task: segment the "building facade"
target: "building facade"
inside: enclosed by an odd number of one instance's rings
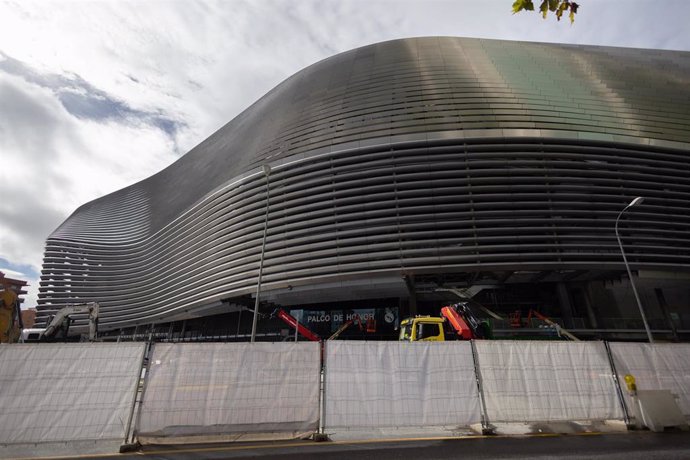
[[[433,37],[398,40],[366,46],[325,59],[290,77],[197,147],[155,176],[81,206],[47,240],[39,297],[39,322],[64,304],[97,300],[101,305],[101,329],[108,331],[244,311],[256,293],[264,229],[266,234],[261,296],[263,313],[276,306],[312,312],[365,308],[396,310],[398,316],[428,312],[456,298],[453,289],[503,314],[534,308],[563,319],[570,328],[639,330],[641,324],[614,231],[616,216],[635,196],[645,200],[621,216],[620,233],[653,328],[678,335],[690,324],[690,53],[682,52]]]

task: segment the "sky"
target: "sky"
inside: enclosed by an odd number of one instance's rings
[[[512,0],[371,0],[133,1],[0,1],[0,271],[31,283],[24,307],[35,307],[45,239],[80,205],[148,177],[178,159],[290,75],[315,62],[353,48],[391,39],[419,36],[453,36],[690,51],[690,0],[579,0],[580,7],[574,24],[530,13],[511,14]]]

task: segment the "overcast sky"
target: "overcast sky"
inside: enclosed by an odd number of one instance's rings
[[[34,307],[45,239],[79,205],[145,178],[167,166],[227,122],[284,79],[316,61],[353,48],[395,38],[438,35],[665,49],[690,51],[690,0],[581,0],[575,25],[531,13],[511,14],[512,0],[395,0],[247,1],[197,2],[186,0],[175,2],[29,2],[0,2],[0,271],[28,280],[32,286],[24,307]]]

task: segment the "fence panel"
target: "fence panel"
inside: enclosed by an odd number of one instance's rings
[[[491,341],[476,341],[476,346],[489,422],[532,422],[622,419],[623,415],[604,344],[599,342]]]
[[[324,428],[327,433],[343,430],[359,430],[369,428],[386,429],[406,427],[458,427],[480,422],[480,407],[470,342],[421,342],[417,343],[399,342],[362,342],[328,341],[326,345]]]
[[[289,437],[316,430],[318,426],[320,371],[320,344],[304,343],[222,343],[156,344],[151,355],[147,383],[143,397],[137,431],[140,440],[168,436],[210,436],[229,435],[237,439],[273,433],[274,437]]]
[[[678,396],[678,404],[684,415],[690,416],[690,344],[659,344],[637,343],[617,343],[611,342],[609,344],[617,372],[623,388],[627,406],[631,407],[631,402],[624,385],[624,376],[629,373],[635,377],[638,389],[645,390],[666,389]]]
[[[76,343],[72,344],[17,344],[0,348],[0,444],[65,442],[91,440],[124,440],[126,426],[134,400],[136,384],[140,374],[145,344],[131,344]]]

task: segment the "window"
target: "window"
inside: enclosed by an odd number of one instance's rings
[[[440,336],[440,324],[436,323],[418,323],[417,328],[417,340],[421,340],[433,337]]]

